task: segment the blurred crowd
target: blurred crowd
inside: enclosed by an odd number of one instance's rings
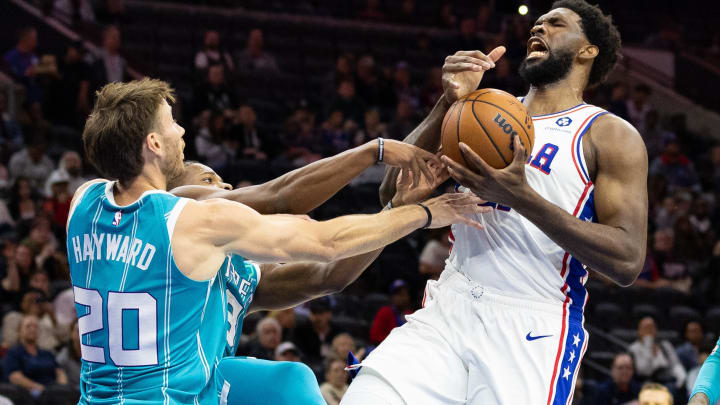
[[[76,188],[95,174],[83,159],[80,136],[85,119],[93,103],[93,92],[106,83],[131,79],[118,26],[106,25],[101,28],[100,53],[89,53],[80,42],[68,43],[61,54],[43,54],[42,38],[32,26],[19,31],[16,46],[2,51],[2,69],[23,87],[21,103],[11,111],[8,91],[0,92],[0,308],[2,339],[0,343],[0,378],[40,402],[48,400],[48,390],[56,397],[78,386],[80,365],[79,339],[64,243],[70,200]],[[185,61],[195,69],[193,90],[175,109],[186,130],[186,156],[200,160],[221,173],[241,165],[249,172],[273,167],[285,171],[343,151],[379,137],[402,139],[417,125],[442,94],[441,66],[412,66],[408,61],[381,64],[371,52],[341,53],[323,75],[317,100],[290,100],[291,110],[284,116],[263,116],[261,107],[237,94],[235,76],[246,71],[270,76],[281,72],[282,56],[267,47],[262,29],[250,28],[244,50],[227,50],[218,31],[208,28],[193,59]],[[634,124],[646,142],[650,162],[648,247],[646,263],[635,286],[646,289],[669,288],[692,298],[694,306],[703,310],[720,302],[718,262],[720,254],[720,145],[687,129],[685,115],[663,116],[652,106],[650,86],[613,82],[590,91],[585,98]],[[425,280],[438,278],[450,248],[447,229],[414,234],[378,261],[386,277],[365,276],[346,293],[316,300],[304,306],[247,317],[238,355],[307,363],[316,373],[328,404],[338,404],[350,380],[343,368],[349,351],[361,359],[419,307]],[[678,346],[658,337],[657,330],[669,328],[646,316],[637,325],[636,341],[627,341],[627,351],[615,354],[607,380],[579,381],[573,404],[620,404],[637,402],[643,382],[652,381],[663,384],[645,386],[645,390],[682,399],[715,340],[701,321],[689,322],[680,332],[684,339]],[[471,18],[458,19],[449,1],[434,24],[458,30],[456,49],[489,49],[498,44],[508,45],[508,53],[482,83],[520,95],[526,88],[515,72],[525,52],[529,20],[513,17],[494,19],[489,5],[481,4]],[[95,14],[122,16],[122,2],[107,2],[107,10],[93,10],[89,1],[56,2],[65,8],[69,24],[95,21]],[[387,15],[375,0],[368,0],[356,14],[363,19],[399,23],[412,19],[415,1],[403,1],[399,14]],[[374,196],[383,171],[370,171],[350,188],[358,191],[367,184]],[[419,36],[418,46],[429,46],[427,37]],[[347,213],[347,208],[337,205],[333,214]],[[250,185],[245,177],[235,184]]]

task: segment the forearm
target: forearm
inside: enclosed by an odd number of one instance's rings
[[[424,209],[417,205],[410,205],[389,210],[373,215],[354,215],[336,218],[325,223],[332,223],[332,231],[325,233],[323,244],[331,249],[334,261],[377,250],[405,236],[424,225],[427,221],[427,215]]]
[[[623,228],[589,222],[582,218],[577,218],[557,206],[546,200],[528,186],[517,204],[513,204],[513,209],[529,220],[574,258],[586,266],[606,276],[616,283],[625,286],[632,284],[640,270],[645,249],[645,240],[640,244],[627,232]]]
[[[268,183],[268,187],[272,188],[276,200],[275,213],[304,214],[311,211],[326,201],[356,177],[377,162],[378,141],[371,141],[365,144],[341,153],[337,155],[320,160],[298,169],[292,171]]]
[[[402,142],[411,144],[433,153],[437,151],[440,145],[441,125],[445,115],[450,105],[442,95],[429,114]],[[387,167],[385,173],[380,189],[380,200],[382,205],[386,205],[395,194],[396,188],[396,180],[399,173],[400,169],[392,167]]]
[[[23,373],[19,371],[15,371],[9,375],[9,381],[13,384],[17,385],[24,388],[28,390],[35,390],[44,388],[44,386],[26,377]]]
[[[720,401],[720,354],[717,349],[718,345],[703,364],[697,378],[690,398],[691,398],[689,405],[710,405]]]
[[[62,369],[58,368],[56,370],[56,380],[57,384],[64,385],[66,385],[68,382],[66,373]]]
[[[357,279],[377,257],[384,250],[381,248],[371,252],[329,263],[296,263],[279,265],[264,275],[252,302],[249,313],[265,310],[275,310],[293,307],[319,297],[339,292]]]

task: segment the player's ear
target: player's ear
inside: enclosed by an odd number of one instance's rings
[[[162,149],[162,140],[160,134],[156,132],[150,132],[145,139],[145,146],[152,152],[156,154],[160,153]]]
[[[579,52],[578,57],[582,60],[589,60],[587,61],[594,59],[599,53],[599,49],[597,46],[593,45],[589,44],[591,45],[586,45],[581,48]]]

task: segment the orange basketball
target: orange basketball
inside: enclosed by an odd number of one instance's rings
[[[459,142],[464,142],[486,162],[491,166],[497,169],[505,168],[512,162],[514,154],[513,139],[517,134],[528,155],[531,153],[534,141],[534,128],[532,119],[523,105],[517,98],[506,92],[495,89],[480,89],[457,100],[450,108],[444,118],[441,129],[443,153],[458,163],[468,167],[468,163],[459,148]]]

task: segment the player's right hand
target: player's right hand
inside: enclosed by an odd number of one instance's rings
[[[485,72],[495,67],[495,62],[500,59],[507,49],[503,46],[499,46],[494,49],[487,55],[479,51],[459,51],[454,54],[447,57],[442,69],[442,80],[445,98],[449,103],[453,103],[458,99],[468,94],[477,89]]]
[[[462,223],[479,229],[483,229],[483,225],[476,221],[469,218],[468,215],[489,212],[493,209],[488,206],[479,206],[487,202],[471,193],[447,193],[424,202],[424,205],[428,207],[432,215],[432,220],[430,228],[439,228],[451,225],[457,223]]]

